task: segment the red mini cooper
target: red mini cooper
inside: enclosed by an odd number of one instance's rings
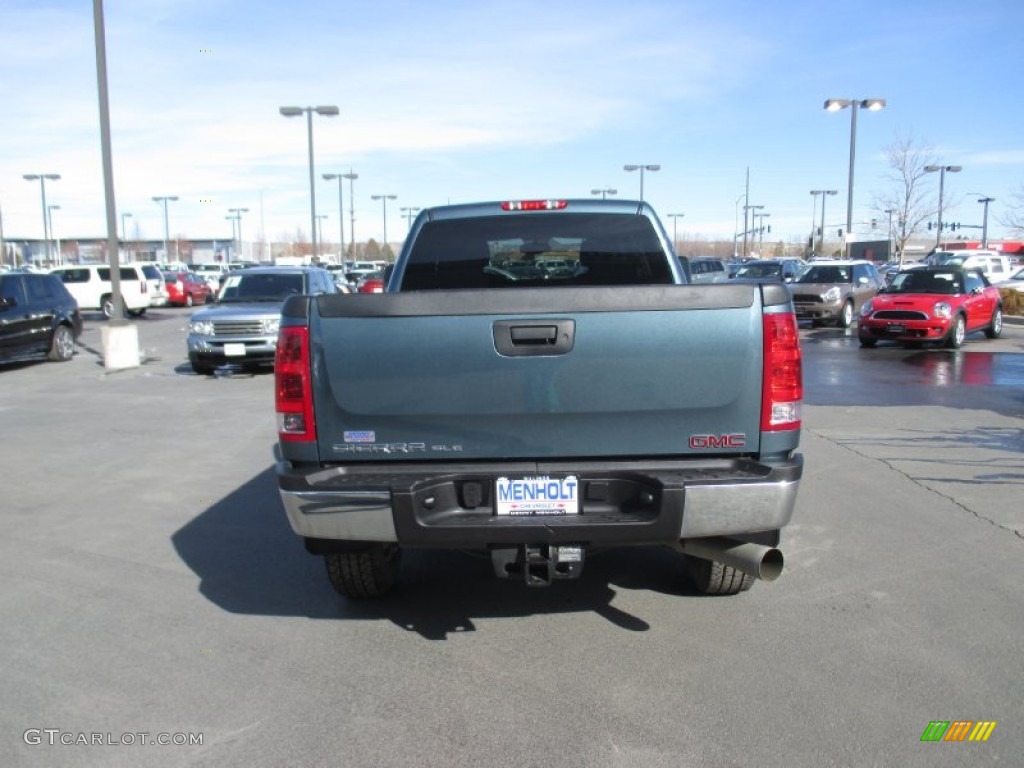
[[[897,273],[889,285],[861,308],[858,323],[859,340],[862,347],[873,347],[881,340],[909,343],[940,342],[953,349],[959,348],[968,334],[983,330],[988,338],[996,338],[1001,334],[1003,321],[999,291],[978,270],[936,266],[905,269]]]

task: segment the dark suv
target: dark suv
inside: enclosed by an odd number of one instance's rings
[[[59,277],[51,274],[0,272],[0,361],[5,362],[43,357],[55,361],[66,361],[72,359],[75,341],[82,331],[82,321],[77,302],[67,290]]]

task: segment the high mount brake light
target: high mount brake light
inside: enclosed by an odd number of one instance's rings
[[[308,328],[287,326],[279,329],[275,360],[275,406],[277,417],[279,438],[284,441],[316,441],[316,427],[313,413]]]
[[[524,201],[509,201],[500,203],[502,210],[509,211],[525,211],[558,210],[567,208],[567,201],[563,200],[526,200]]]
[[[799,429],[801,425],[802,379],[802,356],[799,340],[799,332],[795,315],[790,312],[763,315],[763,381],[761,431],[777,431]]]

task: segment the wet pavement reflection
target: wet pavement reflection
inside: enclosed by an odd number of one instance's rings
[[[1005,344],[1007,336],[1024,337],[1023,329],[1008,329],[1002,340],[990,341],[980,335],[973,337],[959,350],[928,346],[909,348],[893,345],[880,345],[873,349],[861,349],[854,330],[824,329],[801,329],[804,363],[805,403],[812,405],[888,406],[931,405],[970,409],[984,409],[1024,418],[1024,352],[1020,344]]]

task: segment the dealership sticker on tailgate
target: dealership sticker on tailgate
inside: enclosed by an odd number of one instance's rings
[[[579,515],[578,491],[579,484],[576,476],[558,477],[541,477],[521,477],[517,478],[499,477],[496,482],[496,515]]]

